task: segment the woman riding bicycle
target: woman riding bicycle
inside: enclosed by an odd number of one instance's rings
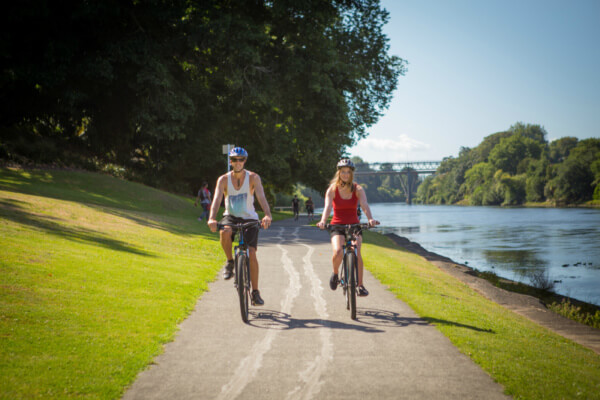
[[[359,203],[368,220],[370,226],[379,225],[379,221],[373,219],[367,200],[365,192],[361,186],[354,182],[354,163],[349,159],[341,159],[337,165],[337,171],[330,183],[325,198],[325,204],[321,219],[317,224],[320,229],[324,229],[333,206],[333,217],[331,221],[332,225],[358,224],[357,207]],[[330,286],[333,291],[337,288],[339,281],[338,272],[343,257],[344,231],[332,229],[330,233],[333,252],[332,259],[333,273],[330,279]],[[362,234],[359,234],[356,242],[358,265],[358,296],[365,296],[369,294],[363,284],[363,262],[361,252]]]

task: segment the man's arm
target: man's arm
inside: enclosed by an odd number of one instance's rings
[[[272,219],[270,208],[267,200],[264,193],[264,189],[259,175],[257,174],[252,174],[252,181],[254,188],[254,193],[265,215],[262,220],[262,225],[266,230],[270,226]]]

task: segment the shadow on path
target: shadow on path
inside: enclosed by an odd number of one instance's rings
[[[286,313],[272,310],[250,310],[251,320],[250,318],[249,325],[259,328],[266,329],[285,330],[298,329],[314,329],[323,328],[353,330],[370,333],[381,333],[385,331],[375,327],[403,327],[411,325],[419,325],[423,326],[432,325],[446,325],[470,329],[479,332],[494,333],[492,330],[440,319],[425,317],[421,318],[415,317],[405,317],[395,312],[383,310],[362,308],[357,308],[357,323],[349,323],[338,321],[318,319],[297,319]]]
[[[316,318],[312,319],[300,319],[292,318],[290,314],[272,310],[250,310],[251,318],[249,321],[249,325],[259,328],[266,329],[286,330],[295,329],[308,329],[327,328],[334,329],[353,330],[370,333],[380,333],[384,332],[383,330],[367,326],[362,325],[329,320],[325,320]]]

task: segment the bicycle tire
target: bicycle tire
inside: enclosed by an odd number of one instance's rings
[[[241,315],[243,322],[248,323],[248,303],[249,299],[248,292],[246,285],[246,276],[247,272],[246,268],[247,262],[247,256],[241,251],[236,255],[235,276],[240,306]]]
[[[348,290],[349,306],[351,315],[351,319],[356,320],[356,301],[357,271],[356,254],[353,252],[347,252],[346,255],[346,262],[348,270],[348,274],[349,278],[348,283]]]
[[[344,258],[341,267],[341,278],[340,283],[342,287],[343,291],[343,293],[346,303],[346,309],[350,310],[350,306],[348,292],[348,270],[346,262],[346,257],[344,254]]]

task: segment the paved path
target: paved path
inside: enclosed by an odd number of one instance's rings
[[[152,366],[140,374],[135,382],[125,395],[124,399],[361,399],[504,399],[503,389],[466,356],[461,353],[440,333],[384,288],[366,271],[365,284],[371,296],[358,299],[357,321],[351,320],[340,289],[332,292],[327,284],[331,273],[329,237],[327,233],[303,224],[305,218],[297,222],[289,220],[276,223],[269,229],[260,233],[258,257],[261,266],[260,287],[265,306],[251,308],[251,319],[248,325],[241,321],[237,297],[232,281],[217,280],[198,302],[194,311],[181,325],[175,340],[168,344]]]

